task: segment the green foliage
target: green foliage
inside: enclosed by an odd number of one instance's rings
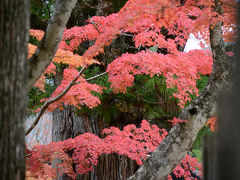
[[[36,37],[29,36],[29,43],[33,45],[38,46],[40,42],[40,41],[37,40]]]
[[[35,110],[41,107],[43,104],[43,103],[39,101],[44,98],[49,98],[53,92],[56,88],[57,87],[54,87],[53,83],[49,83],[45,84],[45,92],[43,92],[37,88],[36,87],[32,87],[28,94],[28,103],[27,105],[28,109]]]
[[[157,52],[158,48],[159,47],[154,46],[152,47],[151,47],[148,49],[152,52]]]
[[[199,149],[193,149],[191,153],[190,153],[192,157],[198,158],[197,159],[199,163],[202,163],[202,151]]]
[[[200,79],[197,80],[197,87],[199,91],[199,94],[203,89],[206,85],[207,85],[209,77],[207,76],[201,75],[200,73]]]
[[[31,13],[35,15],[39,18],[39,20],[43,21],[43,22],[48,20],[53,11],[53,0],[31,0]]]
[[[212,134],[212,133],[208,127],[206,126],[204,126],[199,132],[195,141],[192,147],[192,149],[197,149],[201,148],[203,136],[208,134]]]
[[[197,158],[200,163],[202,162],[202,146],[203,138],[205,135],[212,134],[211,130],[206,126],[204,126],[199,132],[195,141],[192,147],[191,154],[192,156]]]

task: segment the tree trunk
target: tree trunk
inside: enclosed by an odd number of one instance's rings
[[[239,141],[240,133],[239,129],[240,127],[239,115],[240,103],[240,94],[239,96],[240,88],[240,50],[239,52],[240,44],[240,3],[238,0],[237,14],[238,22],[238,39],[236,45],[234,49],[234,61],[236,64],[236,68],[234,73],[234,77],[233,86],[231,90],[227,92],[223,90],[219,97],[218,104],[219,107],[218,112],[218,119],[219,129],[217,137],[218,143],[217,156],[219,164],[218,165],[218,170],[217,174],[220,180],[230,179],[233,180],[238,180],[239,178],[240,147]]]
[[[205,137],[204,136],[203,151],[203,159],[204,167],[203,172],[204,180],[218,180],[218,164],[217,151],[217,147],[218,145],[216,135],[209,135]]]
[[[25,163],[24,159],[25,155],[25,145],[24,118],[26,91],[25,85],[27,74],[26,64],[27,62],[27,46],[30,14],[29,9],[29,0],[0,0],[0,50],[1,48],[0,57],[0,80],[1,84],[0,89],[0,180],[25,180]]]

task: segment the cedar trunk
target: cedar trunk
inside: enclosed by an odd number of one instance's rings
[[[25,136],[24,127],[24,115],[26,95],[26,90],[25,85],[27,73],[26,67],[27,59],[27,46],[29,22],[29,0],[1,0],[0,4],[0,78],[1,85],[0,86],[0,180],[21,180],[25,179],[25,163],[24,159],[25,153],[25,145],[24,140]]]

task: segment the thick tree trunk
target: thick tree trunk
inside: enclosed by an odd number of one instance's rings
[[[53,113],[53,117],[52,136],[52,140],[53,142],[62,141],[70,138],[74,138],[77,136],[86,132],[90,132],[99,135],[99,131],[97,122],[97,116],[92,116],[90,120],[87,116],[81,116],[77,115],[76,110],[77,110],[75,107],[71,106],[65,106],[63,110],[56,109]],[[92,172],[91,172],[86,175],[78,175],[77,179],[96,179],[96,171]],[[72,179],[65,174],[62,176],[60,176],[56,179],[61,180],[65,180]]]
[[[77,136],[86,132],[84,122],[82,117],[76,115],[75,110],[76,112],[76,108],[72,106],[65,106],[65,109],[63,110],[55,109],[57,110],[53,111],[53,119],[52,134],[52,138],[53,142],[62,141],[67,139],[76,137]]]
[[[29,9],[29,0],[1,0],[0,4],[0,78],[1,85],[0,86],[0,180],[25,180],[25,163],[24,159],[25,155],[25,145],[24,118],[26,91],[25,85],[27,73],[26,65],[27,61],[27,45],[29,25],[29,18],[30,14]]]
[[[218,166],[217,149],[218,144],[217,141],[216,135],[209,135],[205,137],[204,136],[203,153],[203,159],[204,167],[203,172],[204,180],[217,180],[219,179],[218,174]]]
[[[238,40],[234,49],[234,61],[236,64],[236,68],[234,74],[234,78],[233,85],[232,89],[228,92],[224,91],[220,94],[218,104],[219,109],[218,110],[218,119],[219,129],[217,137],[218,143],[217,156],[219,164],[218,165],[218,169],[217,174],[219,178],[217,179],[222,180],[229,179],[234,180],[238,180],[239,178],[240,146],[239,140],[240,134],[240,129],[239,131],[240,125],[239,117],[240,103],[240,94],[239,96],[240,88],[240,50],[239,52],[240,44],[240,2],[238,1],[237,13],[238,33]]]

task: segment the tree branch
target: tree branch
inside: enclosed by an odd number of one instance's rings
[[[55,11],[51,19],[48,24],[47,29],[41,42],[39,47],[38,48],[35,53],[28,62],[29,72],[29,78],[27,84],[27,90],[29,90],[32,86],[40,77],[48,65],[49,65],[57,50],[59,42],[61,41],[63,32],[72,10],[75,5],[77,0],[60,0],[56,5]]]
[[[198,133],[202,128],[205,124],[209,118],[216,115],[216,100],[219,90],[228,88],[231,81],[232,68],[231,65],[232,63],[230,57],[226,55],[223,44],[222,33],[221,28],[222,22],[220,22],[210,28],[210,39],[212,52],[214,60],[213,61],[213,70],[209,80],[208,84],[199,96],[188,106],[182,111],[178,118],[180,119],[189,120],[185,125],[178,125],[173,127],[170,131],[168,135],[164,139],[156,150],[146,161],[138,170],[133,176],[128,179],[133,180],[138,180],[142,179],[147,180],[152,180],[156,179],[163,180],[167,179],[167,177],[175,167],[185,156],[191,147],[196,138]]]
[[[80,71],[78,74],[68,85],[61,93],[45,102],[43,106],[41,108],[35,120],[30,127],[31,128],[28,128],[25,134],[26,137],[36,126],[40,120],[40,119],[44,113],[51,103],[55,102],[60,99],[69,91],[71,87],[79,83],[76,83],[77,79],[82,75],[86,68],[86,66],[84,66]],[[102,73],[97,75],[89,78],[85,80],[88,81],[89,81],[97,78],[106,74],[108,72],[104,72]]]
[[[87,6],[93,9],[97,9],[97,6],[93,6],[89,4],[84,0],[83,1],[83,3]]]
[[[86,66],[84,66],[80,71],[78,74],[68,85],[61,93],[45,102],[37,116],[35,120],[29,129],[28,128],[25,134],[26,137],[38,123],[41,117],[50,104],[62,98],[70,89],[74,84],[75,86],[75,83],[77,80],[82,74],[86,68]]]
[[[106,74],[108,73],[106,72],[102,72],[104,73],[101,73],[92,77],[86,79],[86,81],[88,81],[93,80]]]
[[[92,23],[98,32],[100,34],[101,34],[97,26],[97,23],[94,22],[90,16],[89,18],[90,22]]]

